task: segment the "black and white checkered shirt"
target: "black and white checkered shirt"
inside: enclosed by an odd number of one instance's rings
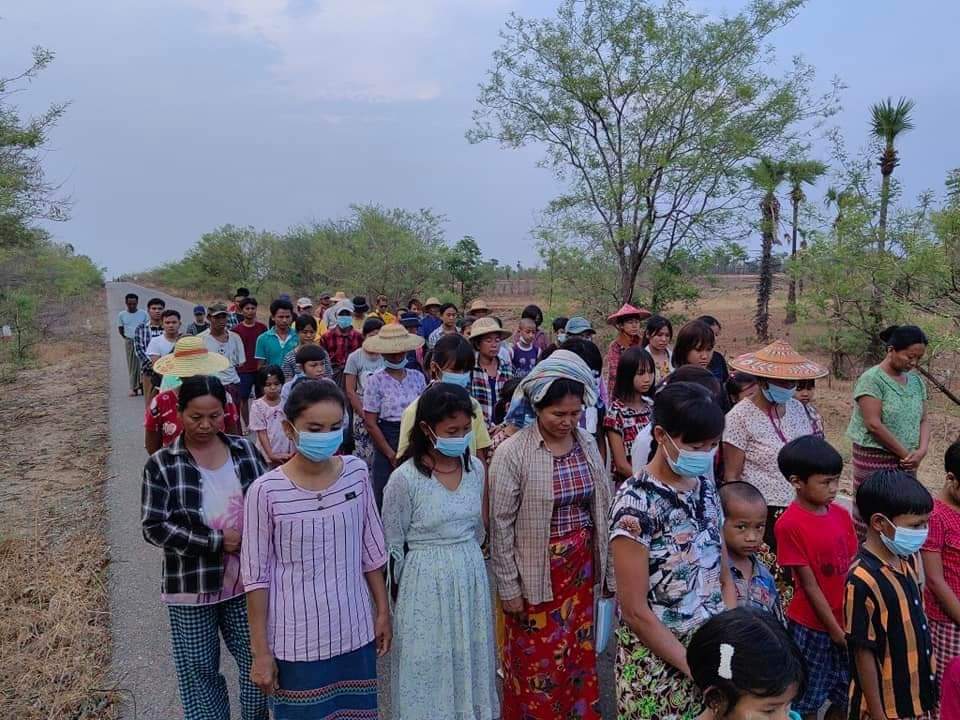
[[[202,509],[202,488],[201,475],[184,443],[183,433],[172,445],[153,454],[144,466],[142,490],[142,533],[148,542],[164,549],[162,589],[164,593],[207,593],[220,591],[224,569],[222,545],[224,534],[205,525]],[[227,443],[244,493],[252,482],[266,472],[266,466],[258,450],[247,439],[221,434],[221,439]]]
[[[146,353],[146,349],[153,337],[163,334],[163,326],[154,326],[147,322],[139,324],[136,329],[134,335],[134,349],[140,361],[141,368],[143,372],[149,372],[152,368],[152,364]]]

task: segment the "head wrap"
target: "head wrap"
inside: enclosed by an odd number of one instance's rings
[[[589,407],[597,404],[598,396],[592,371],[582,358],[569,350],[558,350],[536,365],[518,386],[514,393],[506,418],[507,422],[521,429],[529,425],[535,418],[534,405],[543,399],[555,380],[563,378],[582,384],[584,388],[584,404]]]

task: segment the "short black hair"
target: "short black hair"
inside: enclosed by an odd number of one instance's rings
[[[528,318],[534,320],[538,328],[542,325],[544,319],[542,311],[538,306],[534,304],[526,305],[521,313],[521,318]]]
[[[372,317],[365,320],[362,326],[362,334],[365,338],[372,333],[381,329],[384,325],[383,321],[380,318]]]
[[[754,503],[766,505],[766,501],[762,493],[753,485],[744,481],[732,481],[725,483],[719,488],[718,493],[720,497],[722,507],[725,514],[729,514],[729,503],[732,501],[738,501],[746,503]]]
[[[460,334],[446,334],[439,339],[434,347],[424,358],[424,366],[429,374],[431,364],[435,364],[441,368],[452,364],[455,372],[469,372],[473,370],[475,363],[475,352],[470,342]]]
[[[682,326],[677,335],[671,358],[671,362],[674,368],[687,365],[687,356],[691,351],[705,349],[713,350],[715,343],[715,335],[712,329],[706,323],[699,321],[691,321]]]
[[[148,300],[147,305],[148,308],[158,305],[162,308],[166,307],[166,304],[164,300],[157,297],[155,297]]]
[[[249,289],[245,287],[238,287],[233,297],[237,297],[239,296],[244,298],[249,297],[251,293]]]
[[[320,346],[315,345],[305,345],[298,348],[295,354],[295,362],[302,366],[307,362],[320,361],[326,360],[328,356],[327,352]]]
[[[573,396],[578,397],[582,402],[584,395],[585,389],[583,384],[571,379],[562,377],[553,381],[542,398],[538,402],[534,403],[534,408],[539,411],[556,404],[568,396]]]
[[[705,324],[712,327],[714,326],[718,328],[722,329],[722,326],[719,320],[715,316],[705,314],[700,316],[696,318],[696,320]]]
[[[172,309],[165,309],[161,314],[161,319],[166,319],[164,318],[175,316],[178,320],[182,319],[180,314],[177,310],[170,308]]]
[[[251,296],[246,296],[237,303],[237,307],[241,310],[245,307],[251,304],[258,308],[258,302],[256,298]]]
[[[564,330],[569,319],[569,318],[563,316],[559,316],[553,319],[552,325],[554,332],[559,332]]]
[[[308,327],[312,327],[315,332],[318,328],[318,324],[316,320],[312,315],[305,313],[298,315],[295,321],[295,328],[297,332],[301,332]]]
[[[839,452],[823,439],[813,435],[806,435],[794,439],[785,444],[778,453],[777,461],[780,472],[786,479],[794,476],[803,481],[807,480],[813,475],[839,475],[843,467],[843,459]]]
[[[139,301],[139,296],[135,293],[130,292],[132,293],[127,293],[125,296],[125,301],[131,299]]]
[[[705,694],[708,702],[719,700],[725,703],[727,713],[731,711],[745,694],[768,698],[783,694],[792,685],[798,685],[798,695],[802,694],[806,680],[806,662],[787,631],[771,612],[751,607],[738,607],[713,616],[696,630],[687,646],[686,657],[694,683]],[[729,673],[720,671],[723,645],[729,647]],[[718,692],[719,698],[710,698],[710,692]]]
[[[685,365],[674,370],[664,381],[664,387],[680,382],[691,383],[702,386],[708,390],[716,402],[723,406],[724,399],[722,386],[719,381],[708,369],[695,365]]]
[[[626,402],[633,400],[637,395],[634,385],[634,377],[641,372],[655,375],[656,370],[653,358],[647,351],[638,346],[634,346],[625,351],[621,356],[617,369],[613,391],[613,398]]]
[[[865,523],[869,523],[874,514],[881,514],[892,521],[895,517],[906,514],[915,514],[922,515],[929,514],[933,508],[933,499],[929,491],[913,476],[901,469],[882,469],[874,472],[861,484],[856,493],[855,502],[858,512]]]
[[[653,425],[661,427],[670,437],[678,437],[687,442],[701,442],[720,437],[723,433],[725,421],[724,413],[720,405],[707,388],[701,385],[690,382],[674,382],[664,387],[656,396],[653,414]]]
[[[749,386],[754,385],[758,382],[758,378],[751,374],[741,371],[736,371],[728,377],[725,385],[727,393],[731,396],[738,396]]]
[[[796,386],[796,390],[814,389],[816,386],[816,379],[802,379],[797,381]]]
[[[278,365],[266,365],[259,369],[255,381],[255,386],[257,395],[262,397],[264,385],[271,376],[278,380],[281,386],[286,382],[286,378],[282,368]]]
[[[953,473],[954,477],[960,480],[960,441],[956,441],[948,447],[944,455],[944,468],[946,473]]]
[[[199,397],[210,395],[214,397],[225,407],[227,403],[226,391],[222,383],[216,376],[197,375],[183,378],[178,393],[178,409],[182,413],[191,401]]]
[[[291,313],[291,317],[294,313],[294,308],[292,304],[289,300],[277,299],[270,303],[270,316],[274,317],[279,310],[287,310]]]
[[[295,383],[284,406],[284,414],[291,425],[306,409],[315,404],[328,401],[338,404],[343,412],[346,404],[345,396],[336,383],[327,379],[304,379],[300,382]]]
[[[914,325],[904,325],[898,326],[894,325],[887,328],[880,333],[879,337],[888,347],[892,348],[896,351],[901,351],[913,345],[918,344],[928,345],[929,341],[922,329]]]
[[[457,306],[453,303],[447,302],[440,306],[439,314],[443,314],[447,310],[452,308],[457,312],[459,312]]]
[[[668,329],[671,340],[673,336],[673,328],[671,322],[665,317],[661,315],[654,315],[647,319],[642,336],[642,346],[645,347],[649,344],[649,338],[664,328]]]
[[[493,421],[496,426],[503,423],[512,402],[513,396],[518,386],[522,382],[523,378],[514,376],[505,382],[497,398],[493,411]]]
[[[574,337],[566,339],[560,346],[559,349],[567,350],[574,353],[583,360],[594,373],[602,374],[603,368],[603,357],[599,349],[595,343],[588,339],[583,337]],[[545,360],[545,356],[541,355],[540,361]]]
[[[408,445],[402,460],[412,458],[415,466],[425,476],[430,476],[432,472],[425,461],[434,446],[434,442],[421,427],[421,422],[432,428],[442,421],[462,412],[469,418],[473,418],[473,407],[470,395],[467,390],[457,385],[446,383],[434,383],[423,392],[418,401],[415,417],[408,436]],[[471,464],[469,447],[462,458],[465,470],[470,470]]]

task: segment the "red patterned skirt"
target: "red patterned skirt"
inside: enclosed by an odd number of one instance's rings
[[[936,661],[936,671],[938,692],[943,692],[944,674],[948,666],[955,658],[960,657],[960,627],[951,621],[943,622],[931,619],[928,622],[932,644]],[[939,701],[936,708],[927,715],[935,720],[939,717]]]
[[[600,720],[599,693],[594,645],[594,613],[592,531],[585,528],[549,543],[551,581],[554,597],[553,601],[527,606],[521,615],[506,615],[503,660],[504,671],[502,720]]]
[[[853,443],[852,448],[853,482],[853,495],[855,500],[857,489],[875,471],[883,469],[900,469],[899,458],[895,455],[884,449],[863,446]],[[853,521],[859,541],[863,543],[866,537],[866,523],[859,515],[855,501],[852,510]]]

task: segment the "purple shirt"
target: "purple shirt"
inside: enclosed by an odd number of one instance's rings
[[[377,413],[381,421],[399,422],[406,407],[419,397],[426,385],[423,374],[417,371],[407,370],[402,380],[398,381],[386,372],[384,368],[373,373],[364,385],[363,408],[365,412]]]
[[[381,521],[377,511],[365,461],[352,456],[342,456],[343,468],[340,476],[330,488],[321,492],[303,490],[286,477],[281,467],[265,474],[252,484],[246,495],[241,560],[245,591],[268,589],[267,638],[275,658],[293,662],[314,661],[339,656],[365,646],[374,639],[371,598],[364,574],[385,566],[387,558]]]

